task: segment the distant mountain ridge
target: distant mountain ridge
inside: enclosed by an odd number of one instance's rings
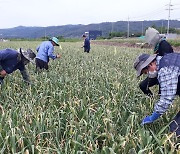
[[[119,31],[123,32],[127,32],[127,25],[128,25],[127,21],[119,21],[115,22],[106,22],[94,24],[84,25],[79,24],[77,25],[67,25],[59,26],[39,27],[27,27],[21,26],[12,28],[4,29],[0,29],[0,38],[36,38],[56,36],[62,36],[66,38],[76,38],[81,37],[82,34],[87,31],[92,30],[101,30],[103,35],[104,36],[108,36],[109,33],[113,31],[114,32],[119,32]],[[130,21],[129,24],[129,31],[130,33],[134,33],[138,32],[140,33],[146,29],[147,27],[155,25],[157,27],[161,27],[162,25],[167,28],[167,20],[155,20],[151,21]],[[170,23],[170,27],[173,28],[180,28],[180,21],[176,20],[171,20]]]

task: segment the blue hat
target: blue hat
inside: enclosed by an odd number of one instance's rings
[[[56,37],[52,37],[51,39],[50,37],[50,41],[53,41],[58,47],[59,45],[59,41]]]

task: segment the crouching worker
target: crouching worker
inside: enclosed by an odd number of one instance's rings
[[[50,41],[44,41],[38,46],[36,50],[37,50],[38,54],[37,52],[36,61],[36,72],[42,69],[48,70],[48,68],[49,58],[53,59],[53,60],[57,58],[58,58],[62,57],[58,54],[56,56],[54,53],[54,46],[59,46],[59,40],[55,37],[53,37],[48,40]]]
[[[18,69],[19,69],[22,76],[25,82],[30,83],[29,76],[26,70],[26,69],[25,65],[29,63],[29,62],[33,62],[33,60],[35,57],[36,56],[34,52],[30,49],[26,50],[28,51],[24,51],[21,49],[18,51],[17,51],[13,49],[2,49],[4,50],[0,50],[0,84],[2,84],[5,76],[8,74],[10,74]]]
[[[136,69],[137,73],[137,77],[138,77],[143,74],[149,74],[153,72],[157,77],[160,89],[160,98],[155,104],[153,113],[150,115],[145,117],[142,121],[142,125],[154,122],[156,120],[168,110],[168,109],[172,104],[175,97],[175,95],[180,95],[180,62],[179,64],[180,58],[180,53],[170,53],[163,56],[164,57],[154,55],[144,54],[141,55],[137,57],[134,63],[134,68]],[[177,128],[179,128],[180,127],[179,123]]]
[[[158,55],[159,56],[164,56],[166,54],[172,53],[174,52],[172,47],[165,39],[156,29],[149,27],[146,31],[145,36],[146,42],[154,48],[154,53]],[[139,84],[140,89],[144,92],[143,93],[149,96],[153,96],[153,94],[150,89],[149,87],[154,87],[152,86],[157,85],[159,84],[157,78],[158,77],[154,77],[153,74],[148,74],[148,77]]]

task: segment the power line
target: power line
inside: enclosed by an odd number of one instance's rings
[[[127,38],[129,38],[129,17],[128,15],[128,19],[127,32]]]
[[[164,9],[161,7],[157,9],[143,15],[135,17],[131,17],[134,19],[138,19],[136,18],[142,19],[146,19],[144,18],[154,15],[158,16],[156,15],[159,14],[157,15],[162,14]],[[164,10],[164,12],[165,12],[165,11]]]
[[[179,10],[180,8],[173,8],[173,10]]]
[[[154,15],[156,18],[158,14],[159,17],[159,15],[164,16],[166,16],[166,10],[169,10],[169,11],[174,10],[174,11],[180,9],[180,8],[174,8],[172,9],[171,7],[174,6],[180,5],[180,4],[176,4],[172,5],[171,3],[171,5],[170,4],[171,2],[168,4],[163,6],[164,7],[160,7],[150,12],[143,15],[139,16],[130,17],[130,19],[135,20],[146,20],[146,17],[149,17],[147,18],[151,17],[151,19]],[[166,9],[165,11],[164,6],[168,6],[168,9]],[[170,5],[170,8],[169,9],[169,5]]]
[[[180,5],[180,4],[173,4],[176,5]]]

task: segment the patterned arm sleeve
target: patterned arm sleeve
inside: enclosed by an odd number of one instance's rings
[[[30,83],[29,75],[28,74],[25,68],[24,70],[20,70],[20,72],[23,78],[26,83]]]
[[[162,114],[166,112],[168,110],[174,99],[176,94],[178,81],[178,68],[176,67],[168,67],[170,68],[164,67],[166,68],[162,68],[159,73],[159,83],[160,85],[161,93],[159,101],[155,104],[154,111],[160,114]]]

